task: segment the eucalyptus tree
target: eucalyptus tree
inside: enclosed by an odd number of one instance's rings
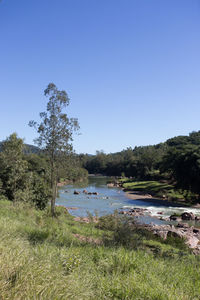
[[[69,153],[73,152],[72,151],[73,132],[78,130],[79,128],[78,120],[75,118],[69,118],[65,112],[65,108],[69,105],[70,100],[66,91],[62,90],[58,90],[54,83],[50,83],[45,90],[44,94],[48,99],[46,111],[40,113],[41,122],[39,123],[32,121],[29,122],[29,126],[34,127],[39,135],[35,141],[39,147],[41,147],[46,153],[48,157],[49,161],[52,193],[51,198],[51,212],[52,216],[55,216],[55,202],[57,194],[57,186],[59,175],[58,173],[60,165],[63,165]]]

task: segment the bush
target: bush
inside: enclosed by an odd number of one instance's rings
[[[119,215],[117,211],[115,211],[113,215],[109,215],[103,216],[99,218],[99,222],[97,223],[96,227],[103,230],[107,230],[114,231],[118,229],[119,225],[121,222],[120,216]]]

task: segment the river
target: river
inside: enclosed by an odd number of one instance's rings
[[[103,216],[104,215],[113,213],[115,210],[131,208],[137,207],[142,208],[147,208],[151,213],[151,217],[147,215],[143,217],[140,217],[140,221],[146,223],[153,222],[159,224],[166,223],[166,221],[162,221],[157,218],[161,215],[157,213],[162,212],[164,217],[168,217],[175,213],[179,214],[186,211],[188,212],[192,212],[197,215],[200,215],[200,209],[181,206],[169,202],[159,201],[152,198],[147,201],[139,200],[135,200],[129,199],[124,191],[119,188],[113,187],[111,188],[107,186],[108,177],[98,176],[100,177],[95,176],[93,177],[89,177],[87,184],[81,186],[79,185],[67,185],[59,188],[59,196],[56,201],[56,205],[62,205],[68,208],[70,213],[74,216],[78,216],[80,217],[87,216],[88,212],[93,215]],[[88,195],[83,193],[84,189],[91,193],[98,193],[98,195]],[[74,190],[81,193],[77,195],[74,194]]]

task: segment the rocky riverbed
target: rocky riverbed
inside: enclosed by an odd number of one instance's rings
[[[194,254],[200,254],[200,228],[197,227],[200,225],[200,216],[195,216],[193,213],[185,212],[180,215],[173,215],[166,219],[176,221],[178,221],[178,223],[174,225],[172,224],[168,224],[158,225],[153,223],[147,224],[143,224],[144,228],[151,231],[154,234],[164,239],[167,239],[167,237],[175,237],[184,239],[188,247],[192,249]],[[151,214],[151,212],[144,208],[135,208],[127,210],[122,210],[118,213],[125,215],[131,216],[137,218],[146,215]],[[195,226],[190,226],[186,221],[193,221]],[[163,219],[163,217],[158,217],[159,219]],[[162,210],[159,214],[162,215]]]
[[[146,228],[151,231],[156,235],[164,239],[164,240],[168,237],[172,237],[181,238],[185,240],[185,242],[188,246],[188,247],[192,249],[194,254],[200,254],[200,229],[193,227],[195,226],[190,226],[186,223],[178,223],[178,225],[177,226],[171,225],[157,225],[155,224],[145,225]]]

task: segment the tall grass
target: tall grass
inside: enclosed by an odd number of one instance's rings
[[[114,241],[116,232],[115,228],[111,231],[106,228],[102,229],[96,228],[94,224],[86,224],[75,222],[71,216],[63,209],[59,208],[57,219],[52,219],[49,215],[48,210],[42,212],[26,206],[13,206],[9,201],[0,201],[0,299],[10,299],[14,300],[29,299],[136,299],[178,300],[200,299],[200,259],[186,251],[181,255],[180,249],[169,244],[165,244],[158,240],[153,240],[149,237],[143,235],[141,247],[128,247],[122,243]],[[104,240],[105,235],[110,238],[110,243],[99,246],[80,241],[75,237],[74,233]],[[160,255],[167,251],[177,255]],[[155,253],[156,246],[161,252]]]

